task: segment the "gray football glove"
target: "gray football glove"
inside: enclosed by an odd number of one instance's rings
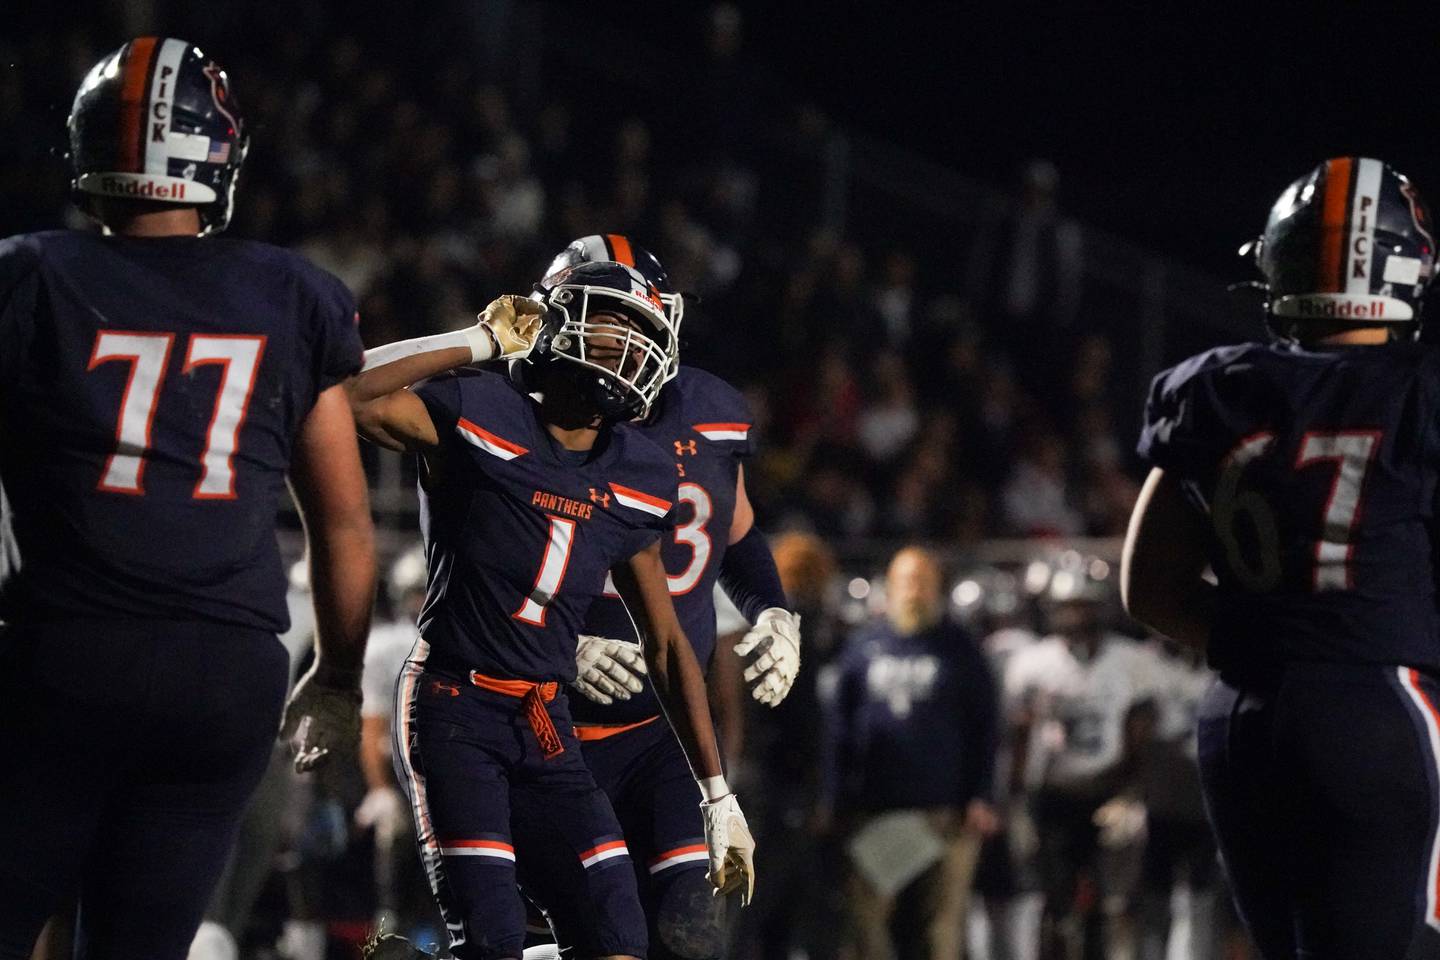
[[[360,716],[361,694],[358,688],[358,675],[336,675],[320,669],[318,663],[297,683],[286,704],[279,738],[290,743],[296,772],[305,773],[324,765],[332,753],[354,754],[358,749],[361,725]]]

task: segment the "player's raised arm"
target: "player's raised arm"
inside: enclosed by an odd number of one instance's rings
[[[643,641],[650,678],[662,707],[684,751],[705,801],[701,803],[710,858],[710,878],[719,894],[741,889],[743,905],[753,896],[754,878],[753,856],[754,844],[737,800],[726,784],[708,705],[705,678],[673,609],[658,541],[612,570],[615,586],[631,612]]]
[[[416,338],[380,346],[366,352],[363,370],[346,387],[358,432],[368,440],[388,449],[411,452],[435,447],[440,440],[425,404],[406,388],[422,380],[473,363],[525,357],[533,347],[541,331],[543,307],[535,301],[515,295],[504,295],[491,302],[475,324],[462,330]]]
[[[1178,480],[1159,468],[1152,469],[1134,508],[1122,554],[1120,587],[1124,604],[1130,615],[1169,637],[1203,649],[1208,642],[1215,609],[1215,587],[1202,577],[1207,564],[1206,530],[1199,512],[1186,500]]]

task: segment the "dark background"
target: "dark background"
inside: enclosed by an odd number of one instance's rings
[[[743,58],[771,84],[812,100],[849,127],[911,149],[982,181],[1008,188],[1018,164],[1031,157],[1051,158],[1063,172],[1062,205],[1081,220],[1228,277],[1246,272],[1233,261],[1234,248],[1257,231],[1269,202],[1287,182],[1326,156],[1349,153],[1382,157],[1415,179],[1423,192],[1440,190],[1440,161],[1434,132],[1440,41],[1433,10],[1417,5],[1319,3],[1230,5],[1126,4],[829,4],[752,2],[737,3],[745,13]],[[620,4],[545,3],[539,47],[508,52],[545,70],[598,29],[626,38],[607,57],[620,74],[628,59],[684,60],[701,41],[708,5],[645,1]],[[305,26],[286,2],[192,3],[177,31],[229,63],[248,45]],[[101,36],[112,23],[114,46],[125,38],[110,3],[51,4],[22,0],[0,15],[0,38],[21,43],[62,23],[87,22]],[[452,4],[329,4],[356,36],[391,34],[400,43],[432,22],[443,26]],[[57,137],[70,91],[57,90],[54,129],[5,130],[4,137]]]

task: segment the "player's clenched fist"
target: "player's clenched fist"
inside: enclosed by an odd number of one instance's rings
[[[523,358],[529,354],[536,344],[543,325],[544,307],[534,300],[516,295],[503,295],[491,301],[479,316],[476,327],[490,338],[492,349],[487,359],[494,360]]]
[[[700,803],[702,814],[709,860],[708,876],[718,896],[740,890],[742,906],[748,905],[753,896],[755,873],[753,862],[755,844],[735,794],[728,794],[715,800]]]

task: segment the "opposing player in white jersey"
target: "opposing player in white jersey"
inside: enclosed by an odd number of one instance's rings
[[[1072,912],[1080,882],[1098,885],[1111,913],[1119,913],[1128,895],[1102,863],[1097,813],[1115,798],[1123,784],[1122,762],[1127,760],[1127,721],[1134,707],[1153,698],[1160,684],[1156,659],[1138,643],[1106,628],[1105,610],[1113,590],[1079,570],[1061,569],[1054,573],[1049,589],[1051,635],[1012,655],[1003,680],[1008,703],[1023,705],[1024,720],[1016,730],[1015,763],[1022,765],[1039,840],[1038,867],[1045,903],[1041,955],[1087,936]],[[1123,935],[1122,923],[1107,923],[1107,938]]]

